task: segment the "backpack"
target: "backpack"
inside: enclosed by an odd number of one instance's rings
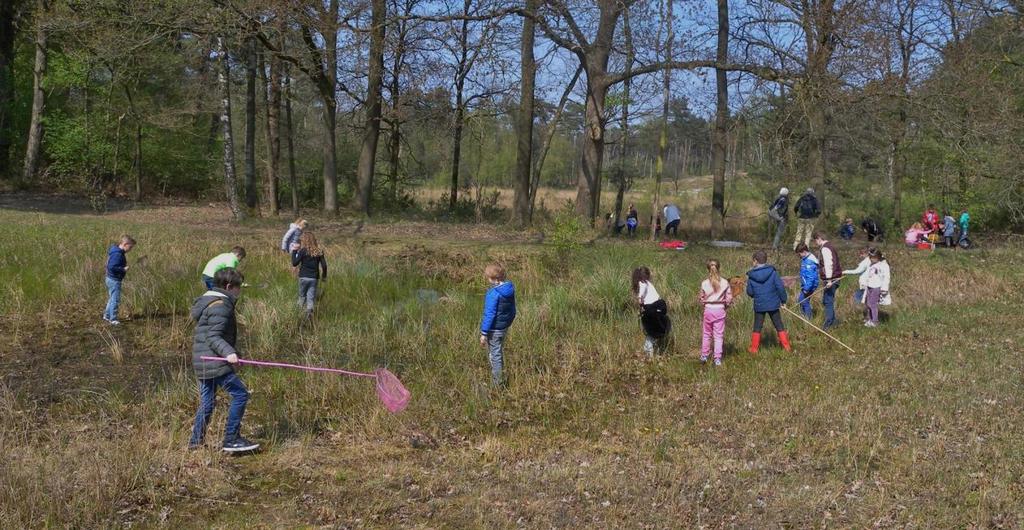
[[[798,206],[799,212],[802,218],[810,218],[817,217],[820,213],[815,196],[805,195],[800,200]]]

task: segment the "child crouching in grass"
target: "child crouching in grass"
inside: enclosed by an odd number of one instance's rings
[[[499,264],[490,264],[485,269],[484,276],[491,286],[485,294],[483,313],[481,320],[480,334],[480,343],[482,347],[488,348],[492,375],[492,384],[496,387],[504,386],[506,382],[503,373],[504,362],[503,355],[503,344],[508,330],[516,316],[516,305],[514,284],[506,279],[506,270]]]
[[[304,231],[299,238],[299,247],[291,252],[291,262],[293,267],[298,267],[298,302],[300,307],[304,308],[306,319],[312,316],[320,279],[327,280],[327,266],[323,251],[312,232]]]
[[[746,292],[753,300],[753,308],[755,315],[750,347],[748,351],[753,354],[758,352],[765,317],[769,316],[778,334],[779,341],[785,351],[791,351],[790,341],[781,317],[780,308],[787,300],[788,296],[781,278],[775,268],[767,263],[767,252],[758,249],[753,255],[753,267],[747,274],[748,278]]]
[[[668,307],[651,282],[652,275],[650,269],[644,265],[633,270],[631,285],[632,292],[640,306],[640,321],[645,334],[645,339],[643,350],[649,357],[654,355],[655,351],[664,349],[665,340],[671,329],[671,322],[667,314]]]
[[[217,388],[221,387],[232,397],[227,417],[222,448],[224,452],[235,453],[253,451],[260,446],[240,436],[241,423],[250,394],[234,370],[234,365],[238,363],[238,354],[235,348],[237,333],[235,306],[241,291],[244,278],[235,268],[225,268],[217,271],[213,279],[214,287],[197,299],[191,310],[191,317],[196,323],[192,355],[192,365],[198,381],[200,402],[194,423],[189,448],[193,450],[202,446],[209,421],[214,408]],[[205,360],[204,357],[221,357],[223,361]]]
[[[720,261],[713,259],[707,261],[708,277],[702,282],[699,297],[699,301],[704,307],[702,345],[700,359],[701,364],[706,363],[711,352],[711,346],[713,342],[714,366],[721,366],[726,315],[726,310],[732,302],[732,293],[729,283],[720,277]]]

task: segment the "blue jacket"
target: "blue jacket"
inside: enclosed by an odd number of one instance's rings
[[[485,296],[483,313],[481,321],[481,333],[486,334],[491,331],[506,330],[514,321],[516,314],[515,292],[513,283],[506,281],[489,289]]]
[[[124,279],[126,272],[127,261],[125,253],[118,245],[113,245],[108,251],[108,260],[106,266],[106,276],[112,279],[120,281]]]
[[[746,292],[753,300],[753,306],[754,312],[769,312],[778,310],[782,304],[787,301],[787,293],[781,278],[775,268],[766,264],[762,264],[755,267],[747,273],[748,278]]]
[[[850,240],[854,237],[856,232],[854,226],[851,224],[844,224],[839,228],[839,234],[842,239],[846,240]]]
[[[809,254],[801,259],[800,275],[801,279],[801,289],[806,292],[814,291],[819,286],[819,262],[814,254],[808,253]]]
[[[943,237],[953,237],[956,229],[957,225],[956,221],[950,216],[948,215],[943,218]]]

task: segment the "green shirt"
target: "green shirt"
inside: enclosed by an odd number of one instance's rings
[[[238,256],[232,252],[228,252],[219,255],[215,257],[208,262],[203,270],[202,275],[213,278],[218,271],[225,268],[237,268],[239,261]]]
[[[965,212],[960,216],[959,223],[962,231],[966,231],[968,227],[970,218],[969,213]]]

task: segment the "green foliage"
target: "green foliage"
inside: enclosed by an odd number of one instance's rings
[[[547,239],[558,255],[563,255],[582,248],[585,232],[584,224],[571,203],[566,203],[556,214],[551,221],[550,232]]]

